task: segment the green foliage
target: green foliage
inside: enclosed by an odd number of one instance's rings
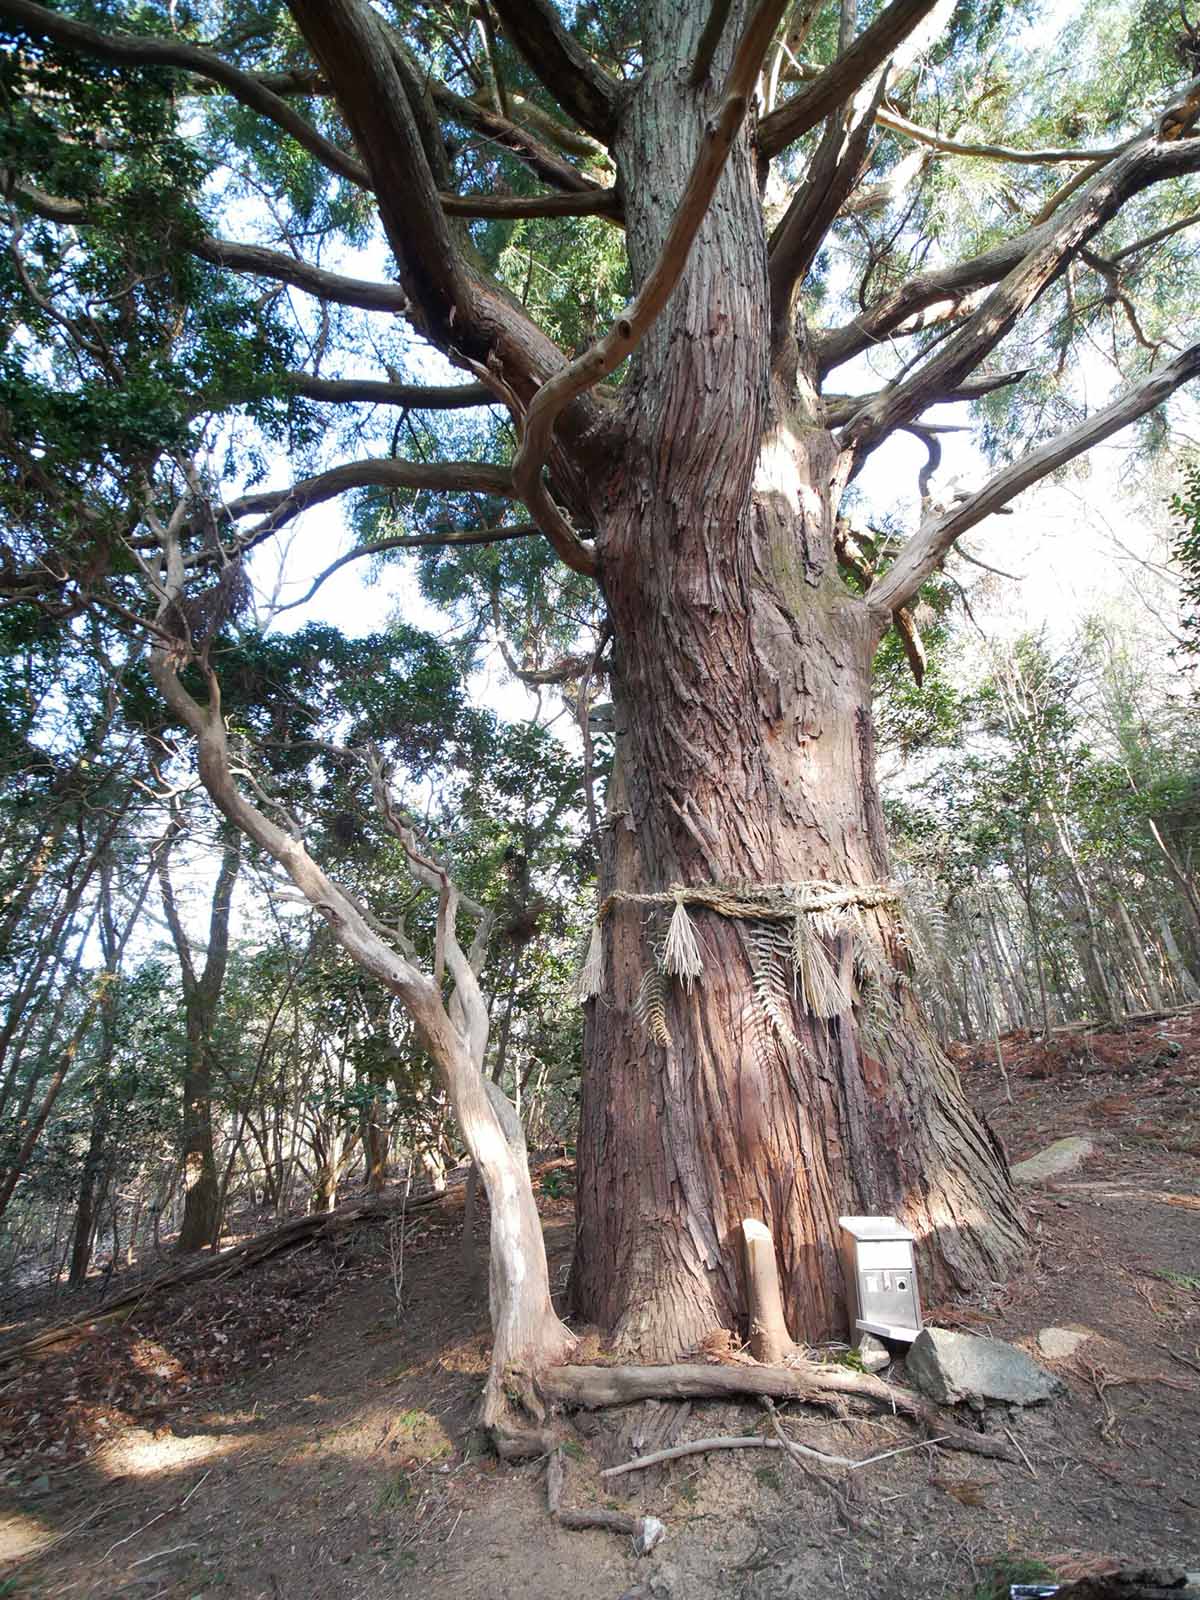
[[[1180,622],[1183,630],[1182,653],[1193,658],[1200,656],[1200,466],[1193,463],[1184,467],[1182,490],[1171,498],[1171,508],[1176,518],[1177,530],[1171,554],[1182,574]]]
[[[984,1575],[972,1590],[970,1600],[1008,1600],[1010,1589],[1014,1584],[1033,1584],[1054,1582],[1053,1570],[1039,1559],[1006,1553],[996,1557],[986,1564]]]

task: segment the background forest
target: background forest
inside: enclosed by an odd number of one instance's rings
[[[183,1163],[198,1152],[216,1200],[196,1247],[296,1211],[331,1208],[338,1192],[444,1179],[464,1152],[406,1015],[340,955],[325,927],[254,852],[226,836],[194,781],[168,781],[177,751],[128,676],[119,684],[111,661],[11,609],[4,614],[4,828],[3,1261],[10,1297],[126,1264],[177,1239],[184,1219]],[[1197,506],[1187,497],[1186,452],[1155,462],[1152,501],[1125,498],[1117,526],[1137,556],[1093,603],[1038,616],[1040,599],[966,562],[926,600],[927,676],[915,686],[898,643],[884,651],[878,703],[883,791],[898,875],[919,946],[922,996],[943,1041],[991,1041],[1003,1067],[1005,1034],[1150,1013],[1200,1001],[1200,912],[1195,873],[1200,824],[1200,731],[1191,681],[1190,574]],[[289,633],[248,629],[230,649],[261,707],[250,737],[273,750],[277,785],[358,893],[406,924],[424,955],[434,958],[436,899],[413,890],[397,842],[381,832],[365,781],[347,773],[332,740],[394,728],[407,798],[430,848],[492,917],[485,984],[494,1021],[486,1068],[518,1107],[532,1148],[572,1146],[577,1113],[581,1020],[577,988],[595,892],[583,774],[603,793],[606,708],[592,707],[588,739],[579,738],[579,701],[553,688],[526,696],[523,717],[470,708],[465,690],[486,687],[471,640],[438,641],[396,613],[380,632],[358,637],[312,621]],[[1181,460],[1180,495],[1162,498]]]

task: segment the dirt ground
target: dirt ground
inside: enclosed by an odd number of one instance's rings
[[[486,1360],[486,1296],[463,1280],[457,1198],[406,1222],[399,1314],[393,1270],[398,1224],[364,1226],[232,1279],[148,1301],[124,1323],[31,1365],[0,1368],[0,1596],[371,1600],[419,1594],[433,1600],[614,1600],[629,1595],[686,1600],[835,1600],[850,1596],[961,1600],[992,1593],[998,1558],[1069,1576],[1104,1564],[1200,1565],[1200,1019],[1197,1012],[1113,1034],[1004,1042],[1011,1105],[991,1052],[959,1051],[965,1082],[1018,1160],[1065,1134],[1092,1133],[1101,1148],[1074,1174],[1027,1190],[1034,1249],[1024,1274],[968,1304],[938,1307],[932,1321],[994,1334],[1031,1350],[1047,1325],[1089,1330],[1089,1338],[1059,1371],[1067,1393],[1039,1410],[989,1409],[978,1425],[1016,1444],[1014,1464],[922,1447],[858,1472],[809,1475],[765,1449],[730,1451],[601,1482],[597,1469],[625,1459],[661,1417],[653,1405],[578,1417],[568,1429],[566,1504],[651,1512],[667,1524],[666,1540],[643,1560],[611,1532],[567,1532],[547,1516],[542,1466],[503,1467],[481,1451],[470,1424]],[[840,1420],[797,1406],[782,1408],[792,1436],[820,1449],[862,1458],[918,1439],[912,1425],[863,1410]],[[564,1284],[572,1235],[566,1174],[558,1167],[544,1174],[547,1235],[557,1283]],[[696,1402],[682,1424],[681,1438],[763,1430],[754,1407]]]

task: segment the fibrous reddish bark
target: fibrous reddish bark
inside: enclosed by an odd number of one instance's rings
[[[749,140],[739,139],[672,300],[643,343],[626,391],[623,447],[599,508],[597,548],[612,631],[618,760],[603,837],[602,891],[660,892],[672,885],[830,881],[864,887],[889,877],[882,816],[875,786],[871,707],[872,619],[838,579],[832,534],[842,469],[837,445],[820,420],[803,351],[787,380],[771,373],[765,237]],[[846,1330],[837,1242],[839,1213],[899,1213],[917,1232],[928,1295],[1006,1275],[1020,1254],[1024,1234],[998,1145],[965,1103],[956,1075],[926,1029],[904,977],[910,959],[893,914],[874,909],[867,920],[894,973],[892,1018],[883,1047],[865,1048],[852,1013],[821,1021],[791,1001],[785,1039],[762,1009],[748,955],[749,925],[692,907],[707,970],[691,993],[672,983],[665,1007],[671,1044],[656,1043],[638,1019],[639,986],[653,955],[645,908],[621,902],[606,916],[603,991],[589,1007],[579,1163],[579,1218],[573,1292],[578,1311],[613,1333],[616,1349],[647,1359],[674,1358],[716,1328],[744,1324],[747,1309],[739,1234],[743,1217],[761,1219],[775,1236],[789,1327],[802,1340]],[[637,87],[625,112],[617,159],[660,175],[658,185],[626,195],[627,238],[636,279],[654,259],[704,127],[705,98],[669,72]],[[700,19],[664,2],[655,48],[685,61]]]

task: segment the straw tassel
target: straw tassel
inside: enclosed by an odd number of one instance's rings
[[[801,911],[793,925],[793,960],[803,1005],[815,1016],[828,1019],[849,1009],[850,1001],[832,968],[828,955],[809,917]]]
[[[695,932],[685,906],[682,896],[677,896],[674,911],[670,920],[663,950],[662,969],[665,974],[679,978],[688,994],[703,971],[703,963]]]
[[[603,964],[600,922],[593,922],[585,959],[577,977],[577,997],[581,1004],[601,994],[603,975]]]

